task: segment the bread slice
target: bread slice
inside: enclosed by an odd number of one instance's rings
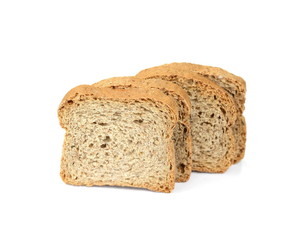
[[[143,70],[135,76],[147,79],[160,79],[170,81],[179,85],[185,89],[189,96],[192,104],[191,119],[191,131],[193,146],[193,152],[192,156],[193,164],[193,170],[203,172],[212,172],[214,173],[226,171],[231,165],[235,154],[235,142],[231,126],[236,122],[237,110],[234,102],[231,96],[223,89],[208,79],[190,71],[185,71],[167,67],[168,66],[161,66]]]
[[[221,68],[201,65],[188,63],[172,63],[164,65],[171,68],[181,69],[187,71],[191,71],[199,74],[202,76],[207,77],[221,87],[226,91],[233,97],[235,102],[238,109],[237,119],[233,127],[233,130],[237,147],[236,152],[236,156],[233,160],[235,164],[240,161],[244,157],[246,140],[246,126],[245,119],[242,114],[244,110],[245,97],[246,91],[246,83],[242,78],[235,75]]]
[[[176,165],[175,182],[184,182],[188,180],[190,176],[192,169],[192,161],[191,157],[192,151],[191,141],[190,122],[190,117],[191,105],[190,100],[187,94],[181,87],[176,84],[172,83],[168,81],[160,80],[149,80],[141,79],[133,77],[116,77],[114,78],[106,79],[93,84],[93,86],[98,87],[106,87],[127,89],[128,88],[140,88],[139,91],[143,89],[149,88],[158,89],[162,91],[167,95],[173,97],[176,101],[179,108],[179,119],[174,129],[173,139],[175,148]]]
[[[107,185],[145,188],[153,191],[170,192],[174,187],[175,162],[174,149],[172,138],[173,130],[178,118],[178,108],[174,100],[157,89],[152,89],[140,91],[136,89],[119,89],[101,88],[85,85],[81,85],[68,92],[59,106],[58,114],[61,126],[66,130],[61,163],[61,176],[64,182],[74,185],[97,186]]]

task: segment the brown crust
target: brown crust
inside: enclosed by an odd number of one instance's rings
[[[237,120],[237,124],[239,124],[239,130],[240,128],[239,135],[238,144],[239,148],[238,148],[236,153],[236,157],[233,162],[235,164],[239,162],[244,158],[246,145],[246,136],[247,134],[246,123],[245,119],[243,115],[239,116],[238,116]]]
[[[181,122],[183,124],[188,128],[188,133],[186,133],[186,137],[187,149],[189,153],[189,157],[187,160],[187,164],[185,169],[184,174],[176,174],[175,182],[185,182],[189,180],[192,168],[192,161],[191,157],[192,153],[192,141],[190,131],[190,118],[191,104],[190,99],[188,95],[183,88],[176,84],[168,81],[161,80],[157,80],[151,81],[153,80],[144,79],[133,77],[112,77],[114,78],[105,79],[93,84],[92,86],[99,87],[113,87],[111,88],[118,87],[124,87],[124,88],[128,87],[151,88],[156,88],[161,90],[165,89],[166,91],[171,92],[175,94],[180,96],[186,106],[188,110],[188,113]]]
[[[226,109],[226,112],[231,113],[228,116],[229,125],[233,125],[236,120],[237,116],[237,110],[236,105],[232,97],[222,88],[210,80],[209,78],[201,76],[199,74],[189,71],[172,68],[170,68],[166,65],[161,65],[163,66],[158,66],[140,71],[136,76],[136,77],[148,79],[153,79],[159,78],[164,79],[164,78],[171,81],[172,78],[179,77],[185,79],[187,82],[190,78],[200,84],[203,88],[202,95],[208,95],[215,94],[219,96],[222,100],[222,102],[225,102],[229,104],[224,104],[224,109]]]
[[[178,108],[175,100],[170,97],[166,95],[161,91],[157,89],[145,89],[142,91],[135,89],[115,89],[100,87],[100,88],[88,85],[81,85],[74,88],[67,93],[64,97],[58,109],[58,114],[61,126],[66,129],[62,121],[63,115],[63,109],[72,105],[70,101],[79,101],[89,97],[95,99],[113,99],[125,101],[128,100],[137,100],[141,101],[152,100],[161,103],[169,109],[172,115],[173,121],[173,127],[168,129],[168,133],[169,139],[171,138],[173,131],[172,131],[178,119]],[[93,183],[88,182],[86,183],[79,183],[73,180],[68,178],[65,173],[65,170],[61,167],[60,175],[62,179],[65,183],[73,185],[98,186],[110,185],[115,186],[125,186],[130,187],[145,188],[149,190],[168,193],[174,189],[175,179],[175,164],[174,149],[173,142],[169,140],[168,151],[168,158],[169,162],[172,167],[169,173],[168,179],[167,183],[162,185],[157,183],[155,184],[140,184],[136,185],[122,184],[117,184],[106,182],[101,181]],[[62,163],[64,160],[62,158]]]
[[[166,186],[163,185],[162,187],[158,186],[144,185],[139,185],[125,184],[127,183],[121,184],[115,184],[112,182],[108,182],[98,181],[93,184],[89,183],[80,183],[67,178],[62,176],[62,174],[60,175],[63,181],[67,184],[77,186],[84,186],[88,187],[97,186],[109,186],[124,187],[128,187],[146,189],[152,191],[158,192],[169,193],[174,189],[174,179],[173,182],[169,180],[169,184]]]
[[[107,99],[129,100],[144,99],[150,99],[161,103],[169,107],[172,112],[176,122],[178,119],[178,107],[175,100],[170,97],[166,95],[161,91],[157,89],[146,89],[142,91],[138,91],[137,89],[117,89],[105,88],[97,87],[89,85],[80,85],[70,90],[64,97],[59,106],[58,111],[61,126],[64,128],[61,119],[61,111],[65,106],[70,105],[70,101],[79,100],[83,96],[90,96],[94,98]]]
[[[240,77],[233,74],[223,69],[218,67],[206,66],[197,64],[187,63],[184,62],[180,63],[175,62],[173,63],[162,65],[164,66],[182,69],[187,70],[198,73],[204,76],[213,76],[217,78],[221,76],[226,79],[235,84],[238,89],[239,89],[241,93],[245,93],[246,91],[246,84],[244,80]]]
[[[169,90],[170,91],[174,92],[185,100],[186,105],[191,109],[191,104],[190,99],[188,95],[185,90],[176,84],[172,83],[168,81],[161,80],[151,81],[146,81],[146,79],[143,79],[135,77],[130,76],[126,76],[124,77],[115,77],[102,80],[96,83],[92,84],[92,86],[99,87],[111,87],[115,85],[121,84],[125,86],[126,85],[128,85],[132,83],[139,84],[145,83],[146,86],[156,88],[165,88]]]

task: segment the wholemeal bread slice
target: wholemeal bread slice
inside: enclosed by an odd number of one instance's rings
[[[170,192],[174,187],[175,162],[174,149],[172,138],[173,130],[178,118],[178,108],[174,100],[157,89],[149,89],[141,91],[137,89],[119,89],[101,88],[85,85],[81,85],[68,92],[59,106],[58,114],[61,126],[66,130],[61,163],[61,176],[64,182],[74,185],[97,186],[107,185],[136,187],[163,192]]]
[[[245,151],[246,137],[246,125],[244,116],[242,114],[244,110],[245,97],[246,91],[246,84],[244,80],[240,77],[233,74],[221,68],[201,65],[189,63],[173,63],[164,65],[171,68],[182,69],[180,70],[191,71],[200,74],[200,75],[208,78],[224,89],[226,91],[233,97],[236,104],[238,110],[237,119],[233,126],[233,130],[237,147],[236,152],[236,157],[233,159],[235,163],[239,162],[244,156]]]
[[[185,89],[190,98],[192,106],[191,117],[191,130],[193,146],[193,152],[192,156],[193,164],[193,170],[203,172],[223,172],[227,170],[232,163],[235,153],[235,141],[231,127],[236,120],[237,110],[234,102],[231,96],[223,89],[208,79],[190,71],[185,71],[163,66],[143,70],[135,76],[147,79],[160,79],[170,81],[179,85]]]
[[[173,97],[176,101],[179,108],[179,118],[177,123],[174,129],[173,139],[175,148],[176,164],[176,168],[175,181],[180,182],[184,182],[188,180],[190,176],[192,169],[192,161],[191,157],[192,151],[191,141],[190,122],[190,117],[191,105],[190,100],[187,94],[181,87],[176,84],[172,83],[168,81],[160,80],[151,80],[141,79],[133,77],[116,77],[114,78],[106,79],[93,84],[93,86],[98,87],[106,87],[127,89],[128,88],[139,88],[139,91],[148,88],[158,89],[162,91],[167,95]]]

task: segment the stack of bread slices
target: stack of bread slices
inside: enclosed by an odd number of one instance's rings
[[[58,114],[61,126],[66,130],[63,148],[60,174],[64,182],[74,185],[97,186],[105,185],[144,188],[154,191],[165,192],[171,192],[174,188],[175,182],[186,182],[190,177],[191,171],[215,173],[223,173],[233,164],[238,162],[244,157],[246,137],[246,125],[243,115],[246,89],[245,80],[220,68],[186,63],[173,63],[143,70],[133,77],[116,77],[100,81],[91,85],[83,85],[75,87],[66,94],[59,107]]]

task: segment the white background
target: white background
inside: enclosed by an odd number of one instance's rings
[[[305,30],[306,15],[303,1],[235,1],[179,1],[114,1],[30,1],[4,1],[0,2],[0,91],[1,116],[0,189],[0,239],[226,239],[306,239],[305,226],[306,207],[305,186],[306,181],[305,126],[305,83],[306,43]],[[64,130],[60,128],[57,118],[57,108],[65,92],[80,84],[91,84],[102,79],[116,76],[133,75],[142,69],[176,61],[218,66],[244,78],[247,83],[246,115],[248,131],[247,151],[244,160],[231,168],[224,174],[193,173],[189,182],[177,184],[174,191],[170,194],[114,187],[75,187],[64,184],[59,177],[59,169]]]

